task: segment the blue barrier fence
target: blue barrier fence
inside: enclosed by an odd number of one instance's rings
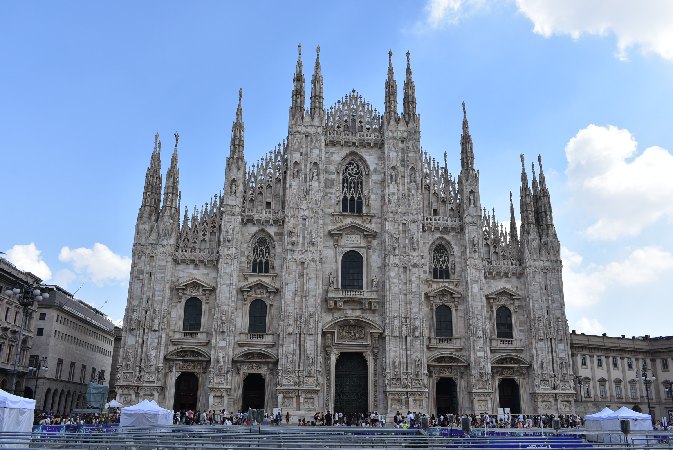
[[[116,432],[119,428],[119,424],[79,425],[70,424],[66,425],[36,425],[32,427],[32,433],[82,433],[105,433]]]

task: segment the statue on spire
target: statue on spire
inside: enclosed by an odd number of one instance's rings
[[[397,117],[397,85],[394,76],[394,71],[392,61],[392,50],[389,50],[389,63],[387,77],[385,84],[385,115],[388,121]]]
[[[316,58],[313,76],[311,82],[310,112],[311,118],[319,117],[321,123],[323,120],[324,103],[323,86],[323,78],[321,72],[321,68],[319,56],[320,56],[320,48],[319,44],[316,48]]]
[[[415,85],[412,78],[412,72],[410,62],[410,53],[408,50],[406,54],[407,59],[406,78],[404,84],[404,96],[403,100],[404,116],[407,122],[415,121],[416,117],[416,108]]]

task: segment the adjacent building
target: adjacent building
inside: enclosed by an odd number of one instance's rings
[[[26,383],[26,377],[28,373],[28,355],[33,345],[33,327],[37,305],[35,304],[25,309],[21,306],[15,296],[8,296],[5,291],[17,288],[22,290],[31,288],[36,286],[40,288],[41,279],[30,272],[25,272],[20,270],[4,258],[0,258],[0,388],[7,391],[12,391],[12,379],[15,373],[16,379],[13,393],[32,397],[32,390]]]
[[[30,353],[29,365],[36,368],[40,365],[40,371],[27,379],[37,401],[36,409],[57,414],[68,414],[73,409],[87,407],[86,393],[89,382],[107,384],[110,373],[114,342],[114,325],[102,312],[82,301],[74,298],[72,294],[57,286],[42,286],[49,294],[49,298],[39,304],[33,327],[35,335]]]
[[[571,334],[571,345],[577,393],[576,410],[582,414],[593,413],[607,406],[615,409],[623,405],[640,412],[649,413],[656,419],[673,413],[673,400],[671,386],[673,379],[673,337],[616,337],[576,334],[574,330]]]
[[[292,83],[287,135],[267,155],[250,165],[245,156],[242,92],[233,124],[228,154],[221,157],[224,170],[223,191],[212,196],[201,209],[181,211],[177,135],[165,181],[161,173],[161,143],[157,136],[150,160],[135,231],[128,298],[124,321],[117,398],[126,405],[148,397],[171,409],[240,409],[281,407],[290,414],[329,410],[347,413],[375,411],[392,415],[399,409],[435,413],[495,412],[502,406],[516,413],[572,413],[576,397],[562,285],[560,248],[541,159],[531,169],[522,158],[521,180],[516,201],[521,215],[516,216],[512,194],[505,226],[480,200],[479,154],[474,149],[464,104],[462,127],[456,126],[460,164],[455,171],[420,148],[421,121],[416,106],[415,86],[408,52],[400,109],[392,53],[382,88],[385,100],[381,112],[354,89],[329,107],[324,104],[323,81],[318,49],[307,99],[301,49]]]

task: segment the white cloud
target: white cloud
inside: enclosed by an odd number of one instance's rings
[[[104,244],[97,243],[91,248],[81,248],[71,249],[67,246],[62,248],[59,254],[59,260],[72,265],[74,273],[80,276],[83,276],[98,286],[101,286],[112,282],[124,283],[128,278],[131,266],[131,259],[127,257],[119,255],[113,252]]]
[[[583,333],[592,335],[596,335],[600,334],[604,332],[604,328],[602,324],[596,319],[591,319],[586,317],[582,317],[576,324],[575,328],[578,333]]]
[[[599,303],[608,290],[617,287],[629,287],[651,283],[657,280],[663,275],[673,271],[673,254],[657,247],[645,247],[634,250],[622,261],[615,261],[603,266],[593,265],[583,266],[583,260],[582,256],[563,246],[562,249],[564,296],[566,304],[575,307],[587,307]]]
[[[32,241],[30,244],[24,245],[15,245],[6,252],[7,259],[19,269],[23,271],[31,272],[45,281],[51,278],[52,274],[51,270],[47,264],[42,258],[40,251]]]
[[[428,0],[424,8],[426,13],[425,22],[432,28],[438,28],[448,24],[455,24],[462,18],[484,8],[487,4],[487,0]]]
[[[596,221],[586,230],[586,236],[591,239],[602,240],[613,240],[621,237],[638,235],[643,228],[654,223],[664,216],[673,220],[673,176],[673,154],[660,147],[649,147],[637,156],[637,143],[629,131],[612,126],[603,127],[592,124],[578,132],[568,143],[565,150],[568,163],[566,172],[574,203]]]
[[[546,37],[554,35],[567,35],[574,39],[578,39],[585,35],[594,35],[601,36],[614,35],[617,41],[616,56],[622,60],[628,59],[628,51],[632,48],[637,48],[645,54],[655,54],[673,62],[673,1],[664,0],[515,0],[518,10],[533,23],[533,32]],[[422,23],[417,24],[420,29],[428,27],[435,29],[446,25],[458,23],[462,18],[486,9],[493,5],[507,3],[501,0],[427,0],[424,9],[425,17]]]
[[[574,39],[578,39],[584,34],[603,36],[611,34],[617,38],[617,56],[623,60],[627,59],[627,53],[630,48],[637,47],[644,53],[654,53],[668,60],[673,60],[673,2],[669,0],[536,0],[515,0],[519,10],[534,23],[534,32],[546,37],[556,34],[570,36]]]

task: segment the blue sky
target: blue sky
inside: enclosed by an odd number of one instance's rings
[[[0,224],[0,248],[12,262],[70,290],[118,320],[124,315],[134,226],[155,131],[163,137],[165,173],[175,130],[180,133],[180,183],[183,205],[201,205],[222,188],[230,131],[240,86],[243,90],[246,154],[249,165],[285,137],[298,42],[302,43],[306,73],[312,70],[316,45],[320,45],[326,107],[354,88],[382,110],[388,52],[391,48],[399,86],[404,78],[405,52],[410,50],[422,127],[422,147],[440,160],[446,150],[451,171],[459,173],[460,103],[465,100],[475,147],[476,164],[481,173],[482,204],[506,221],[509,191],[519,192],[521,152],[530,164],[540,153],[552,196],[556,226],[563,247],[565,296],[570,329],[613,335],[671,335],[668,281],[673,273],[673,166],[671,122],[673,115],[673,1],[571,0],[434,0],[426,2],[134,2],[4,2],[0,8],[0,156],[4,220]]]

